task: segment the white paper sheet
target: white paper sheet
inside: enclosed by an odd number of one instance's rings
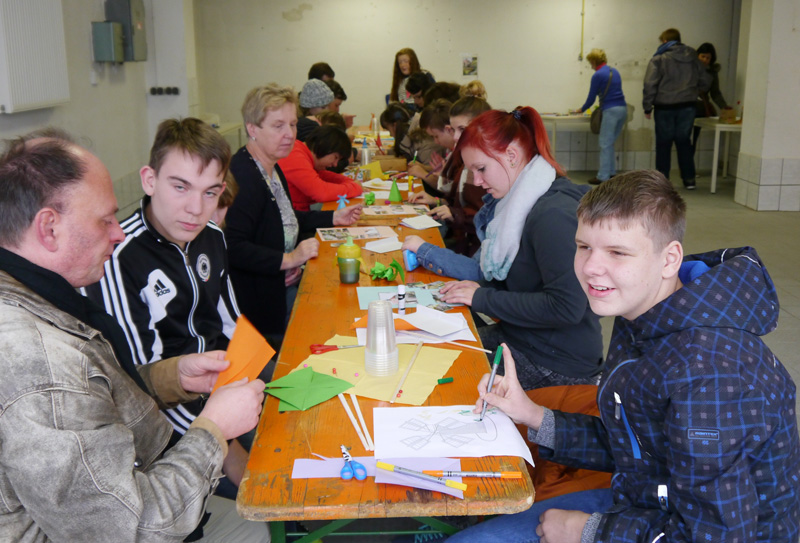
[[[365,249],[379,253],[385,253],[402,249],[402,242],[400,242],[397,236],[391,237],[368,242],[364,246]]]
[[[383,202],[389,198],[389,191],[374,190],[370,192],[375,195],[376,202]],[[365,192],[360,195],[361,196],[355,197],[359,199],[363,199],[365,194],[369,192]]]
[[[465,319],[462,314],[448,314],[423,306],[419,305],[415,312],[406,314],[402,318],[414,326],[421,330],[435,335],[440,337],[456,333],[463,329],[468,327]]]
[[[476,338],[470,329],[464,316],[460,313],[455,313],[446,315],[460,322],[462,327],[456,332],[442,336],[431,334],[421,330],[416,330],[412,332],[416,335],[406,334],[402,331],[396,331],[396,343],[415,344],[424,336],[424,343],[429,344],[442,343],[446,341],[466,341],[475,342]],[[366,328],[356,328],[356,334],[359,345],[366,345]],[[401,317],[395,313],[394,318],[404,318],[408,315]],[[417,303],[417,310],[423,306]],[[440,311],[436,313],[443,315]]]
[[[380,216],[425,215],[428,211],[428,207],[423,205],[388,204],[390,205],[378,205],[365,207],[362,212],[367,216]]]
[[[393,229],[387,226],[375,226],[373,227],[340,227],[318,228],[317,233],[323,242],[334,241],[334,242],[347,240],[346,239],[349,234],[354,240],[359,239],[376,239],[389,237],[396,235]]]
[[[384,190],[389,191],[392,186],[392,180],[384,180],[377,178],[367,181],[362,183],[362,186],[368,188],[373,189]],[[378,198],[376,195],[376,199]],[[388,192],[387,197],[388,199]]]
[[[418,230],[421,230],[435,227],[440,228],[441,224],[430,217],[426,215],[419,215],[419,216],[404,218],[401,222],[402,225]]]
[[[489,408],[483,421],[478,421],[479,416],[471,412],[475,405],[457,405],[452,406],[394,407],[373,409],[375,456],[379,459],[390,455],[400,457],[473,457],[496,456],[520,456],[533,465],[531,453],[519,431],[509,417],[495,408]]]

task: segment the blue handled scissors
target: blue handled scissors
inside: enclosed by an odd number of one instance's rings
[[[341,445],[342,455],[344,459],[344,465],[340,473],[342,479],[349,480],[354,477],[358,480],[363,480],[366,478],[367,474],[366,468],[360,463],[353,460],[347,448],[343,445]]]

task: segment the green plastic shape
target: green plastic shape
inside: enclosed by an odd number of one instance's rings
[[[402,197],[398,187],[396,179],[393,179],[392,186],[389,195],[389,202],[397,204],[402,203]]]
[[[375,194],[372,192],[370,192],[364,195],[364,205],[368,206],[376,204],[375,203]]]

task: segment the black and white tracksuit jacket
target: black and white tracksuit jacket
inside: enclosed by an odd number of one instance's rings
[[[149,197],[144,197],[141,208],[121,223],[127,238],[115,248],[112,258],[105,265],[105,276],[100,282],[83,290],[84,294],[103,306],[119,323],[126,334],[135,364],[148,364],[169,357],[218,349],[225,350],[232,335],[239,312],[229,275],[226,245],[222,231],[211,222],[183,249],[163,238],[145,218],[143,210],[149,203]],[[198,401],[164,410],[177,431],[183,434],[199,412],[202,405]]]

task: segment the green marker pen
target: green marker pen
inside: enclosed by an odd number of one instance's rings
[[[493,384],[502,355],[502,345],[499,345],[494,358],[493,365],[488,384],[487,392],[491,392]],[[483,421],[488,404],[484,399],[484,402],[479,421]]]

